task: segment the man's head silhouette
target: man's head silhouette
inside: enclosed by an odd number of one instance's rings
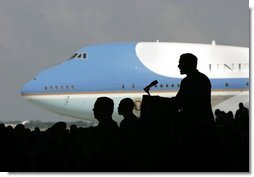
[[[242,102],[239,103],[239,107],[241,110],[244,106]]]
[[[119,104],[118,110],[118,114],[121,115],[125,115],[131,113],[132,113],[134,107],[134,103],[132,99],[128,98],[125,98],[121,100]]]
[[[179,67],[181,75],[182,74],[187,74],[187,75],[193,71],[197,68],[197,57],[194,55],[190,53],[185,53],[180,56],[179,63],[178,67]]]
[[[114,108],[114,104],[113,100],[107,97],[99,97],[96,101],[94,105],[93,111],[94,113],[94,117],[99,121],[103,119],[105,119],[112,116]]]

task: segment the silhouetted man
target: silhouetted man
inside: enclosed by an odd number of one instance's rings
[[[236,129],[239,131],[245,131],[247,134],[249,130],[249,109],[245,107],[244,106],[242,102],[240,102],[239,105],[239,109],[236,111],[235,116]]]
[[[134,104],[133,100],[129,98],[123,98],[119,104],[118,110],[118,114],[123,116],[125,118],[121,121],[120,125],[120,128],[123,129],[133,129],[137,127],[139,120],[134,114],[133,112]]]
[[[100,122],[99,123],[97,127],[103,129],[117,129],[118,127],[117,123],[112,119],[112,116],[114,108],[114,104],[113,100],[107,97],[99,97],[96,101],[94,105],[94,106],[93,110],[95,119],[96,119]]]
[[[180,88],[174,100],[178,108],[182,113],[184,118],[190,123],[200,122],[214,122],[214,120],[211,105],[211,85],[210,81],[207,76],[197,70],[197,58],[195,55],[188,53],[180,55],[179,64],[178,66],[181,74],[185,74],[187,75],[181,82]]]
[[[248,117],[248,112],[249,112],[247,108],[245,107],[244,106],[242,102],[239,103],[239,109],[236,111],[235,116],[236,121],[237,119],[246,118]]]

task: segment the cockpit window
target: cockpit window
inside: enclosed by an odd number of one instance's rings
[[[82,54],[81,53],[77,55],[77,58],[81,58]]]
[[[72,59],[73,58],[77,58],[75,57],[79,54],[77,53],[75,53],[71,58]]]
[[[87,53],[76,53],[69,59],[87,59]]]

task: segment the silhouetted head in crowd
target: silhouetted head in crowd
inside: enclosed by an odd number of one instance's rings
[[[97,119],[99,121],[104,119],[111,118],[114,110],[114,104],[113,100],[107,97],[99,97],[96,101],[94,105],[94,106],[93,110],[95,119]]]
[[[70,128],[70,132],[73,133],[77,132],[78,130],[77,126],[75,125],[71,125]]]
[[[51,128],[55,130],[65,130],[67,128],[67,124],[64,122],[58,122],[54,124]]]
[[[5,126],[2,122],[0,125],[0,128],[5,128]]]
[[[240,108],[244,108],[244,106],[242,102],[239,103],[239,108],[242,109]]]
[[[125,98],[121,100],[119,104],[118,110],[118,114],[120,115],[124,115],[122,116],[129,114],[131,114],[133,112],[134,104],[133,100],[129,98]]]
[[[25,126],[23,124],[19,124],[15,126],[15,130],[20,131],[21,131],[25,130]]]
[[[232,111],[230,111],[226,113],[226,118],[229,119],[233,119],[234,116]]]
[[[197,57],[194,55],[190,53],[185,53],[180,56],[179,63],[178,67],[179,67],[181,75],[182,74],[187,74],[187,75],[193,71],[196,70],[197,66]]]
[[[218,109],[215,110],[215,115],[218,116],[221,114],[221,111]]]
[[[35,127],[34,132],[40,133],[41,131],[39,127]]]

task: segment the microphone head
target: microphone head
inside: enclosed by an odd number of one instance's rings
[[[149,85],[154,86],[157,84],[159,83],[157,82],[159,81],[155,80]]]
[[[144,88],[144,90],[147,94],[148,93],[149,96],[150,94],[149,92],[150,88],[150,87],[154,86],[159,83],[157,82],[159,81],[155,80],[154,81],[149,84],[149,85]]]

